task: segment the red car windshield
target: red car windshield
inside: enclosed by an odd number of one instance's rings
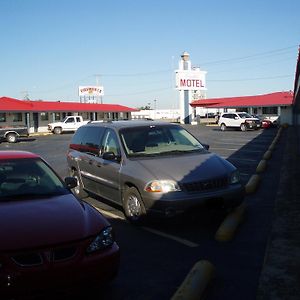
[[[0,201],[14,200],[27,199],[31,197],[36,198],[50,197],[54,195],[66,194],[68,192],[61,180],[58,177],[40,158],[27,158],[25,159],[20,159],[0,160]]]

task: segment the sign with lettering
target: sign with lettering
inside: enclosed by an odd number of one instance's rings
[[[102,96],[104,95],[103,88],[102,86],[79,86],[79,96]]]
[[[181,90],[206,90],[206,80],[205,76],[207,72],[206,71],[194,70],[177,70],[176,73],[176,89]]]

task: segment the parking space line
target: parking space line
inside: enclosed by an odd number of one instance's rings
[[[170,239],[180,243],[186,246],[191,247],[199,247],[199,245],[190,241],[171,235],[167,234],[157,230],[146,227],[141,227],[145,230],[154,234]],[[117,219],[126,220],[126,219],[115,214],[104,210],[94,206],[94,208],[100,212],[101,213],[112,218]]]
[[[240,173],[240,177],[241,176],[247,177],[251,175],[252,174],[246,173]]]
[[[101,213],[112,218],[117,219],[125,220],[125,218],[117,215],[115,214],[102,209],[99,209],[98,207],[92,206]]]
[[[257,163],[258,161],[259,160],[247,159],[246,159],[238,157],[233,157],[227,158],[229,157],[222,157],[228,160],[235,160],[249,162],[253,163]]]
[[[146,227],[141,227],[145,230],[157,235],[173,240],[182,244],[189,247],[199,247],[199,245],[190,241],[171,235],[167,234],[157,230]]]

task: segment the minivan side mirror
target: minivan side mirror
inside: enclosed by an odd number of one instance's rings
[[[113,153],[115,152],[104,152],[102,156],[103,159],[113,161],[118,161],[119,163],[120,159],[120,156],[117,156]]]
[[[202,144],[205,149],[208,150],[209,150],[209,147],[211,147],[207,144]]]

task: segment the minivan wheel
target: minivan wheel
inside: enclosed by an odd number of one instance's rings
[[[145,207],[139,192],[138,191],[135,187],[129,187],[124,193],[123,207],[126,218],[131,222],[136,224],[141,223],[144,218],[146,214],[146,212]]]
[[[240,125],[241,131],[246,131],[247,129],[246,125],[244,124],[242,124]]]
[[[225,131],[226,129],[226,125],[223,123],[222,122],[220,129],[222,130],[220,131]]]
[[[79,177],[78,172],[73,170],[71,174],[71,176],[75,177],[77,180],[77,186],[73,189],[72,190],[73,192],[78,198],[83,199],[87,197],[88,197],[88,193],[84,191],[84,190]]]

